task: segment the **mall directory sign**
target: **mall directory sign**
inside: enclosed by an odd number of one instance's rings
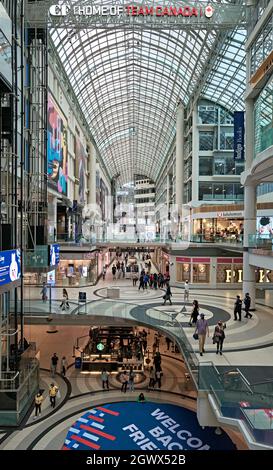
[[[49,266],[55,266],[59,264],[60,258],[60,245],[58,244],[51,244],[53,245],[49,245]]]
[[[20,279],[21,275],[21,253],[19,249],[15,250],[9,250],[0,252],[0,286],[5,285]]]

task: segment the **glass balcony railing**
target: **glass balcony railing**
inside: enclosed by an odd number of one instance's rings
[[[249,247],[251,248],[250,252],[254,254],[256,254],[268,256],[273,256],[273,238],[272,234],[264,235],[251,234],[250,236],[249,234]]]
[[[30,268],[47,267],[48,265],[48,245],[37,245],[34,250],[25,251],[24,254],[24,264],[25,268]]]

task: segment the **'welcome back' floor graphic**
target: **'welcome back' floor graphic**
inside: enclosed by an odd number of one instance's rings
[[[88,411],[72,425],[68,432],[62,450],[168,450],[172,451],[181,450],[235,450],[236,448],[226,433],[215,435],[215,428],[208,428],[202,429],[199,425],[195,413],[179,406],[149,402],[142,403],[120,402],[94,407]]]

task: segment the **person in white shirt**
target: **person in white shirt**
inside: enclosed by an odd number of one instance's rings
[[[188,301],[189,299],[189,284],[187,280],[186,279],[184,286],[184,302]]]

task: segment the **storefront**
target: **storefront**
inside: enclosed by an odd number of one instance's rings
[[[193,234],[205,240],[210,241],[216,241],[222,239],[234,240],[235,242],[241,240],[243,235],[243,211],[237,211],[231,212],[223,211],[225,212],[208,213],[202,214],[197,214],[193,216]]]
[[[185,282],[186,280],[191,284],[207,285],[211,287],[235,287],[243,283],[243,257],[191,257],[171,256],[171,280],[178,285]],[[273,272],[262,268],[256,268],[256,281],[259,285],[263,284],[268,287],[273,281]]]
[[[187,280],[191,283],[210,283],[210,266],[211,258],[200,258],[180,257],[176,257],[176,282],[184,282]]]
[[[110,264],[111,260],[110,254],[108,250],[96,250],[92,252],[74,252],[72,253],[63,251],[60,256],[60,263],[56,271],[56,277],[55,286],[72,286],[79,287],[91,285],[95,285],[102,271],[104,265],[108,266]]]

